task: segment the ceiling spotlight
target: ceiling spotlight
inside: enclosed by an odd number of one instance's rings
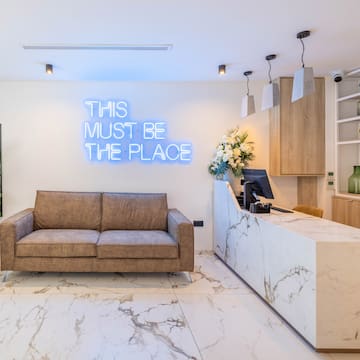
[[[51,64],[46,64],[45,69],[46,67],[46,73],[49,74],[53,74],[53,65]]]
[[[269,67],[268,74],[269,80],[269,84],[265,85],[263,89],[262,100],[262,110],[266,110],[278,105],[279,101],[279,91],[278,84],[272,82],[271,73],[271,63],[270,61],[275,59],[276,55],[274,54],[270,54],[272,55],[267,55],[265,58],[268,63]]]
[[[218,74],[221,75],[225,75],[226,73],[226,65],[224,64],[220,65],[218,67]]]
[[[249,76],[254,72],[250,71],[246,71],[242,74],[247,77],[247,94],[242,98],[241,111],[241,117],[246,117],[254,113],[255,113],[255,106],[254,97],[253,95],[249,95]]]
[[[304,56],[305,48],[304,44],[303,39],[310,36],[310,31],[306,30],[298,33],[296,38],[299,39],[302,45],[302,54],[301,56],[302,68],[301,68],[295,72],[294,77],[292,93],[292,97],[291,101],[294,102],[302,98],[315,92],[315,85],[314,81],[313,68],[309,67],[305,67],[303,58]]]

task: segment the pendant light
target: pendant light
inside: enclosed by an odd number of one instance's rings
[[[222,64],[218,66],[218,74],[221,75],[225,75],[226,73],[226,65],[224,64]]]
[[[53,65],[51,64],[46,64],[45,67],[45,72],[50,75],[54,74],[53,73]]]
[[[254,97],[253,95],[249,95],[249,76],[254,72],[250,71],[246,71],[242,74],[247,77],[247,93],[246,95],[242,97],[241,112],[241,117],[246,117],[254,113],[255,113],[255,106]]]
[[[314,81],[313,68],[309,67],[305,67],[303,58],[305,49],[303,39],[310,36],[310,31],[306,30],[298,33],[297,37],[300,41],[302,45],[302,54],[301,56],[302,68],[301,68],[295,72],[294,77],[292,93],[292,97],[291,101],[294,102],[302,98],[315,92],[315,85]]]
[[[270,61],[275,59],[277,55],[273,54],[270,54],[272,55],[268,55],[264,58],[267,60],[269,67],[268,74],[269,80],[269,84],[265,85],[263,89],[262,100],[262,105],[261,109],[266,110],[271,108],[279,104],[279,89],[278,84],[272,82],[271,73],[271,63]]]

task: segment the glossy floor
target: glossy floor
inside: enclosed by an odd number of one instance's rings
[[[196,255],[196,271],[191,274],[193,282],[189,282],[188,273],[170,274],[44,274],[12,272],[5,283],[0,283],[0,359],[143,359],[170,360],[174,359],[237,360],[351,360],[360,359],[360,354],[320,354],[315,352],[244,284],[212,254],[204,253]]]

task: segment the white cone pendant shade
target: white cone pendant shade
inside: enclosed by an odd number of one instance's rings
[[[255,105],[254,96],[249,94],[249,77],[253,72],[249,70],[243,73],[244,76],[246,76],[247,82],[247,93],[246,95],[242,97],[241,106],[241,111],[240,113],[242,118],[246,117],[254,113],[255,113]]]
[[[241,117],[243,118],[255,113],[255,107],[254,96],[252,95],[246,95],[242,97],[241,110]]]
[[[268,83],[270,84],[265,85],[263,89],[262,98],[262,105],[261,110],[263,111],[271,108],[279,104],[279,89],[278,84],[272,83]]]
[[[300,40],[302,47],[302,54],[301,56],[302,68],[301,68],[295,72],[294,76],[292,93],[292,97],[291,101],[294,102],[302,98],[315,92],[315,87],[313,69],[310,67],[305,67],[304,62],[304,56],[305,48],[304,44],[303,39],[310,36],[310,31],[308,30],[298,32],[296,37]]]
[[[275,59],[276,59],[277,55],[275,54],[270,54],[265,57],[265,60],[268,62],[269,68],[268,72],[269,82],[268,84],[264,86],[262,96],[262,105],[261,110],[266,110],[271,108],[279,104],[279,88],[278,84],[272,82],[271,73],[271,61]]]
[[[292,97],[291,101],[294,102],[302,98],[315,92],[315,85],[314,81],[313,68],[307,67],[303,67],[295,72],[294,77],[292,93]]]

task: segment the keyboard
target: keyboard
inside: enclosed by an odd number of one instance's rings
[[[271,206],[271,209],[274,210],[285,213],[293,213],[293,211],[281,208],[275,206]]]

